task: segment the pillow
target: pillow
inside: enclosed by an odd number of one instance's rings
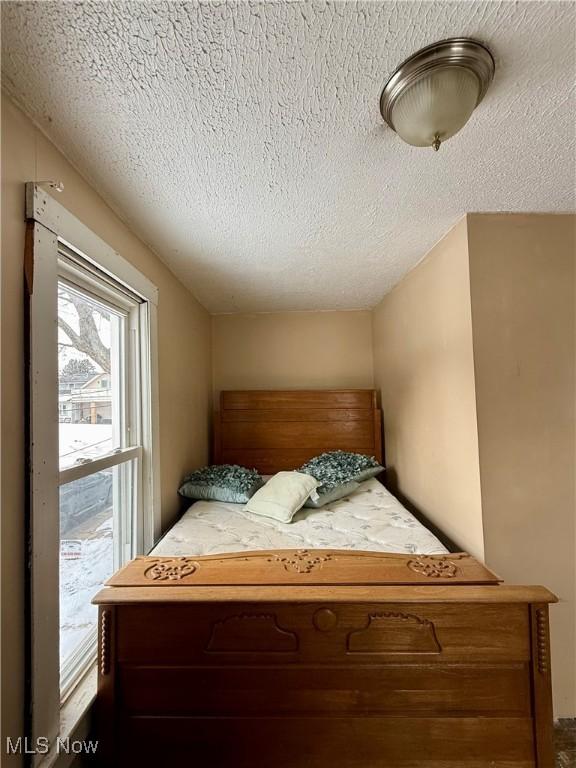
[[[304,507],[307,508],[320,508],[328,504],[336,501],[354,492],[360,487],[358,482],[354,481],[351,481],[337,486],[331,490],[324,492],[321,485],[317,490],[316,499],[311,497],[305,502]]]
[[[245,511],[271,518],[284,523],[290,523],[295,514],[315,490],[320,482],[310,475],[298,472],[284,471],[276,474],[261,488],[257,491],[244,508]]]
[[[377,475],[385,469],[372,456],[338,450],[331,452],[327,452],[315,457],[300,467],[298,471],[310,474],[320,482],[320,487],[318,491],[319,501],[315,506],[321,506],[342,497],[356,489],[348,487],[350,483],[359,483]],[[326,501],[322,501],[324,497],[328,497]]]
[[[213,465],[197,470],[186,476],[179,490],[179,494],[190,499],[212,500],[236,503],[246,503],[257,490],[263,486],[263,480],[257,471],[236,465]]]

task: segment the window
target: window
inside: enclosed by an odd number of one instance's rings
[[[54,743],[59,733],[59,706],[96,659],[98,613],[90,601],[111,574],[126,561],[149,550],[159,532],[157,424],[156,289],[148,280],[36,185],[27,185],[27,213],[29,224],[26,259],[27,286],[29,295],[29,529],[31,560],[30,599],[31,737],[48,736]]]
[[[60,691],[64,697],[96,655],[97,610],[90,600],[113,572],[136,553],[138,506],[141,498],[142,432],[141,428],[142,410],[139,356],[141,347],[138,318],[140,298],[88,272],[89,282],[79,256],[59,245],[58,308],[59,488],[59,616]]]

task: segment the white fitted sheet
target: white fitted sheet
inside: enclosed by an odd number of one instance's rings
[[[162,556],[203,555],[265,549],[351,549],[412,554],[442,554],[448,551],[436,537],[409,512],[374,478],[362,483],[354,493],[321,509],[301,509],[289,524],[279,522],[243,511],[243,505],[210,501],[199,501],[193,504],[150,553]]]

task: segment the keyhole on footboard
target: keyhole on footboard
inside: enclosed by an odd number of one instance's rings
[[[316,629],[322,632],[330,631],[335,628],[338,622],[338,619],[335,613],[331,610],[327,608],[322,608],[315,612],[313,619],[313,622]]]

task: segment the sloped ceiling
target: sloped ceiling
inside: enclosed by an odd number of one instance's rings
[[[466,211],[562,211],[574,209],[575,6],[571,3],[493,2],[165,2],[2,2],[3,82],[8,91],[211,312],[362,308],[373,306]],[[378,99],[385,80],[398,63],[417,49],[444,37],[465,35],[487,42],[497,61],[496,81],[464,130],[437,153],[404,145],[379,117]]]

